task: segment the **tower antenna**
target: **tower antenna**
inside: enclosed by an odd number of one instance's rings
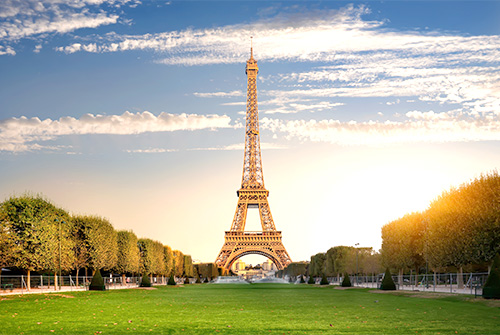
[[[253,36],[251,36],[251,58],[253,58]]]

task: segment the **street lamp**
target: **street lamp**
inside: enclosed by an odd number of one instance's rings
[[[358,249],[359,243],[357,243],[355,244],[356,250],[356,277],[358,274]]]
[[[62,281],[61,268],[61,238],[62,240],[61,231],[61,223],[66,223],[63,221],[61,221],[56,218],[55,221],[57,221],[59,224],[59,272],[59,290],[61,290]]]

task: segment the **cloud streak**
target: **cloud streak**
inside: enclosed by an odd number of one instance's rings
[[[2,0],[0,3],[0,44],[0,55],[15,55],[14,46],[20,40],[25,38],[44,39],[51,34],[65,34],[83,28],[96,28],[103,25],[117,24],[120,15],[114,13],[107,12],[100,7],[103,6],[110,8],[114,11],[131,0],[52,0],[48,1],[22,0]]]
[[[397,122],[393,121],[375,121],[359,122],[355,121],[343,122],[334,119],[314,120],[295,120],[289,121],[266,118],[261,119],[261,127],[276,133],[284,134],[286,138],[303,140],[315,142],[326,142],[345,146],[356,145],[363,145],[376,146],[397,144],[426,142],[431,143],[458,142],[485,141],[500,141],[500,114],[489,113],[483,115],[456,113],[451,112],[443,113],[412,111],[405,114],[406,120]]]
[[[0,151],[19,152],[43,149],[41,142],[53,140],[60,136],[71,135],[98,134],[125,135],[140,134],[148,132],[169,132],[185,130],[194,131],[192,130],[227,128],[231,128],[230,122],[231,120],[228,116],[187,114],[176,114],[162,113],[157,116],[146,111],[141,113],[134,113],[126,112],[121,115],[97,115],[87,114],[78,119],[73,117],[63,117],[57,120],[33,118],[11,118],[0,121]]]

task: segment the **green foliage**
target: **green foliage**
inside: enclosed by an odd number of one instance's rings
[[[164,256],[165,270],[165,274],[166,276],[170,276],[173,272],[174,264],[173,253],[171,247],[167,246],[164,246]]]
[[[306,283],[311,284],[315,284],[315,280],[314,276],[309,276],[308,282]]]
[[[300,275],[305,275],[307,270],[307,263],[305,262],[292,262],[286,267],[282,273],[291,277],[296,277]]]
[[[105,283],[104,285],[104,280],[101,274],[99,269],[97,269],[91,281],[89,288],[89,290],[97,290],[101,291],[106,290]]]
[[[176,285],[176,282],[173,274],[172,274],[169,279],[167,283],[167,285]]]
[[[336,246],[329,249],[326,253],[323,269],[326,276],[330,276],[339,275],[345,272],[350,273],[355,273],[356,271],[359,273],[378,273],[380,270],[380,255],[374,252],[372,248],[362,247],[357,248],[350,246]]]
[[[178,250],[174,250],[173,253],[173,267],[174,275],[177,277],[182,277],[184,272],[184,256],[182,252]]]
[[[318,277],[323,275],[325,271],[324,267],[325,265],[326,254],[324,253],[319,253],[311,257],[311,260],[308,269],[309,275],[314,276],[318,276]]]
[[[191,256],[189,255],[184,255],[184,271],[183,275],[186,277],[193,277],[194,275],[194,269]]]
[[[152,285],[151,281],[148,274],[147,273],[143,273],[140,284],[140,287],[151,287]]]
[[[423,255],[424,251],[424,235],[426,227],[426,222],[424,214],[419,212],[415,212],[404,216],[401,218],[391,222],[382,227],[382,256],[383,262],[386,267],[392,267],[398,269],[417,269],[425,263]]]
[[[117,260],[115,270],[119,273],[128,273],[133,274],[139,272],[140,254],[137,242],[138,242],[138,237],[131,231],[127,231],[123,230],[117,232]]]
[[[384,275],[380,288],[382,290],[396,290],[396,286],[392,278],[389,268],[387,268]]]
[[[68,213],[52,204],[40,196],[23,195],[19,197],[12,197],[0,204],[0,257],[2,265],[15,266],[28,271],[41,271],[45,270],[54,271],[59,268],[59,245],[61,248],[61,269],[66,270],[71,270],[74,260],[74,240],[70,237],[71,221]]]
[[[488,174],[482,175],[468,183],[444,192],[430,204],[429,208],[424,213],[411,213],[382,227],[382,252],[385,265],[398,269],[419,268],[427,261],[432,269],[438,270],[450,266],[459,268],[468,264],[479,264],[491,261],[496,253],[500,251],[500,217],[500,175],[495,171]]]
[[[73,218],[75,232],[74,235],[79,236],[78,243],[85,245],[85,251],[87,254],[88,261],[87,266],[92,269],[99,269],[110,270],[116,266],[118,252],[117,241],[117,234],[110,222],[106,219],[96,216],[77,216]]]
[[[349,275],[346,273],[344,273],[344,277],[342,282],[341,285],[343,287],[350,287],[352,286]]]
[[[320,282],[320,285],[329,285],[329,283],[327,277],[324,275],[323,275]]]
[[[500,254],[498,254],[494,259],[490,273],[484,286],[482,296],[487,299],[500,299]]]
[[[140,266],[141,272],[145,272],[145,273],[161,275],[166,273],[164,247],[160,242],[145,238],[138,240],[138,245],[140,256]]]

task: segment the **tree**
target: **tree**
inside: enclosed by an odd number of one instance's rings
[[[154,260],[152,248],[153,248],[153,240],[145,238],[138,239],[138,246],[140,254],[140,272],[148,276],[152,274],[154,270]]]
[[[0,204],[2,237],[8,244],[1,248],[10,264],[25,270],[28,276],[27,285],[30,290],[30,276],[32,271],[50,270],[55,274],[60,262],[62,270],[71,270],[75,256],[72,251],[74,242],[70,235],[71,225],[70,218],[67,212],[55,206],[40,196],[23,195],[19,197],[12,197]],[[13,250],[6,250],[7,246],[13,246]]]
[[[349,275],[348,273],[344,273],[344,277],[342,282],[341,285],[343,287],[350,287],[352,286]]]
[[[389,268],[387,268],[384,275],[380,288],[382,290],[396,290],[396,287],[391,274]]]
[[[164,246],[164,250],[163,248],[164,253],[165,273],[166,276],[170,276],[173,272],[174,262],[172,249],[168,246]]]
[[[325,271],[328,276],[336,275],[340,276],[343,272],[354,273],[356,269],[356,248],[349,246],[336,246],[329,249],[326,254],[325,259]]]
[[[191,256],[189,255],[184,255],[184,276],[189,278],[194,276],[194,270]]]
[[[104,282],[104,280],[101,274],[99,269],[97,269],[91,281],[89,288],[89,290],[100,290],[102,291],[106,289]]]
[[[284,270],[284,274],[289,276],[290,277],[295,277],[299,276],[304,275],[306,274],[307,264],[309,263],[305,262],[291,262]]]
[[[14,266],[15,255],[19,247],[15,244],[15,240],[7,213],[3,204],[0,204],[0,275],[3,267]]]
[[[153,273],[157,275],[164,275],[166,274],[166,270],[164,256],[164,247],[162,243],[158,241],[153,241],[152,246],[153,269]]]
[[[325,271],[325,267],[324,269],[325,264],[326,254],[324,253],[319,253],[311,257],[311,260],[309,266],[309,275],[314,277],[318,277],[323,275]]]
[[[141,282],[139,286],[142,287],[151,287],[152,285],[152,284],[148,275],[149,274],[144,273],[141,278]]]
[[[500,192],[500,177],[496,171],[489,174],[482,175],[469,183],[464,184],[459,187],[444,192],[432,202],[427,212],[428,220],[427,248],[429,260],[434,267],[440,267],[452,265],[459,268],[466,264],[473,263],[490,262],[500,249]]]
[[[106,219],[96,216],[77,216],[72,219],[75,225],[75,229],[78,231],[82,238],[79,242],[85,244],[86,251],[88,254],[88,261],[87,266],[95,271],[99,269],[110,270],[116,266],[117,258],[117,234],[110,222]]]
[[[382,256],[383,262],[386,267],[390,267],[398,269],[414,269],[417,271],[425,263],[424,254],[424,237],[426,229],[426,222],[424,214],[420,212],[416,212],[406,215],[401,218],[391,222],[382,227]]]
[[[138,239],[136,235],[131,231],[122,230],[117,232],[117,259],[115,271],[122,274],[123,278],[125,278],[125,274],[135,274],[139,273],[140,259],[140,252],[138,246]]]
[[[184,256],[182,252],[178,250],[174,250],[173,252],[174,260],[174,275],[177,277],[182,277],[182,276],[184,272]]]
[[[500,254],[498,254],[494,259],[490,273],[484,286],[482,296],[487,299],[500,299]]]

